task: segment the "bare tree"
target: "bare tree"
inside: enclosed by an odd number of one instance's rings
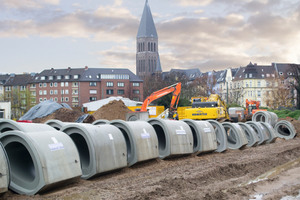
[[[296,93],[295,95],[296,97],[296,108],[299,109],[300,109],[300,65],[296,64],[290,64],[290,66],[292,73],[291,75],[294,80],[290,80],[289,82],[293,89],[295,89]]]

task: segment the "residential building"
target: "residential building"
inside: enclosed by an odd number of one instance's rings
[[[146,0],[143,12],[138,31],[137,35],[136,50],[136,75],[143,79],[145,77],[151,75],[155,73],[161,73],[162,71],[158,49],[158,37],[157,33],[150,8],[149,3],[148,5],[148,0]]]
[[[4,84],[5,84],[7,80],[10,76],[9,74],[0,74],[0,101],[3,101],[4,99]]]
[[[36,94],[36,102],[38,103],[45,100],[52,100],[61,103],[66,103],[73,107],[81,107],[83,103],[94,101],[112,96],[120,96],[129,98],[134,100],[141,101],[143,100],[143,81],[129,70],[120,68],[69,68],[65,69],[47,69],[36,75],[30,86],[30,91]]]

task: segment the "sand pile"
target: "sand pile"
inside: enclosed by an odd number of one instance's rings
[[[120,101],[114,100],[115,101],[111,101],[107,104],[98,109],[93,115],[96,120],[100,119],[113,120],[118,119],[125,120],[126,118],[126,113],[130,112],[130,111],[125,105],[123,102],[124,101]]]

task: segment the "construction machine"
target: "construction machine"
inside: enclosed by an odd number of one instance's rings
[[[246,103],[245,116],[246,120],[248,121],[252,119],[252,116],[255,112],[260,111],[268,111],[265,109],[259,109],[260,103],[259,101],[251,100],[246,99]]]
[[[185,107],[184,112],[180,112],[179,119],[190,119],[197,120],[216,119],[222,121],[229,120],[229,117],[226,104],[225,103],[220,97],[218,94],[211,94],[208,98],[206,97],[192,97],[192,107],[190,108],[186,108]]]
[[[149,96],[145,99],[139,111],[131,112],[127,113],[126,118],[127,122],[128,121],[145,120],[149,118],[149,114],[147,108],[150,104],[152,102],[168,94],[173,93],[172,95],[172,99],[170,104],[170,108],[166,111],[168,111],[168,114],[167,115],[165,111],[165,117],[172,118],[175,111],[176,113],[178,103],[179,101],[181,90],[181,84],[180,82],[164,88],[160,90],[154,92]]]

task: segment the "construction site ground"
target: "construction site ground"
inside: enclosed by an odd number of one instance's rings
[[[10,191],[4,194],[0,199],[9,200],[13,199],[17,200],[32,199],[61,199],[65,200],[78,199],[181,199],[278,199],[288,196],[298,196],[300,188],[300,137],[290,140],[277,139],[275,143],[237,150],[228,150],[222,153],[209,153],[197,155],[191,155],[163,160],[158,159],[139,163],[131,167],[96,177],[90,180],[82,180],[78,178],[72,183],[55,188],[42,194],[31,196],[19,195]]]

